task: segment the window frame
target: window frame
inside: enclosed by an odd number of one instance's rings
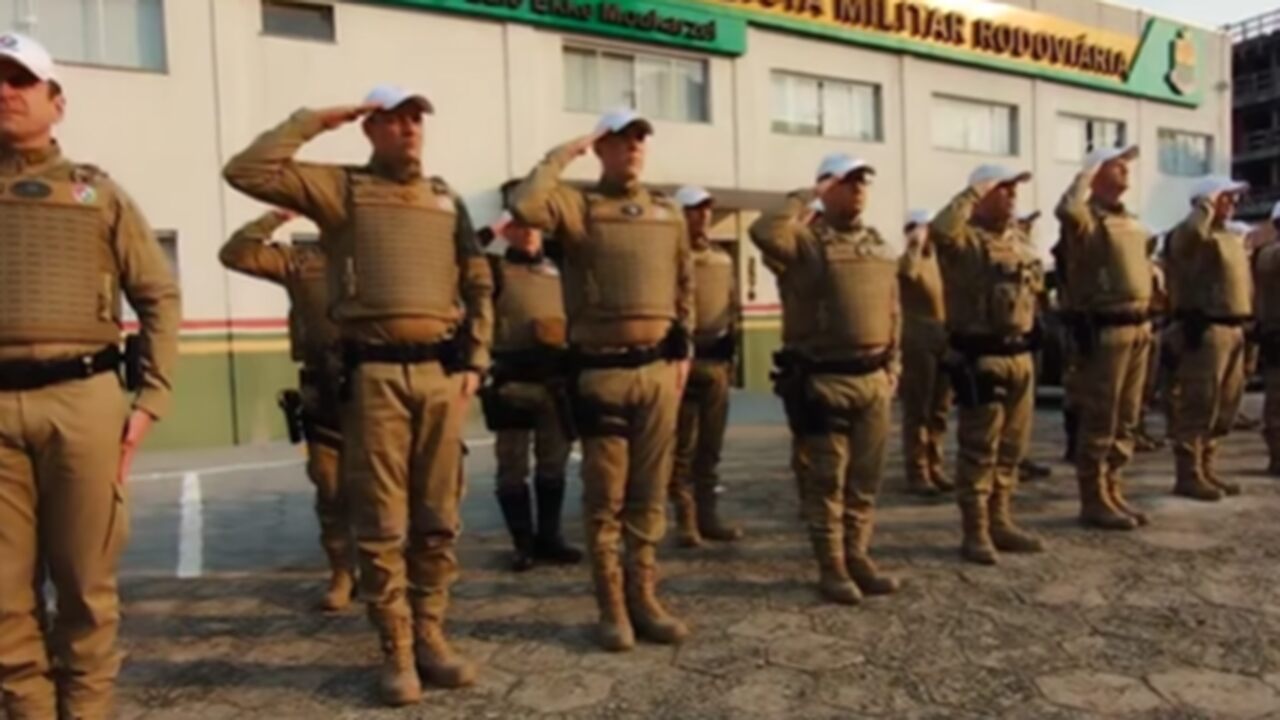
[[[1122,119],[1085,114],[1066,111],[1056,113],[1056,121],[1069,120],[1084,121],[1086,125],[1086,145],[1091,143],[1089,136],[1093,133],[1090,129],[1094,123],[1108,123],[1118,126],[1118,144],[1108,147],[1123,147],[1128,143],[1129,133],[1128,122]],[[1089,153],[1100,148],[1095,144],[1092,149],[1086,146],[1078,157],[1070,158],[1065,158],[1058,155],[1058,148],[1055,140],[1055,161],[1069,163],[1078,163],[1087,157]]]
[[[158,14],[158,25],[160,29],[159,41],[161,62],[154,67],[137,64],[125,64],[107,61],[92,60],[80,58],[70,59],[60,56],[50,48],[51,43],[41,34],[39,17],[35,19],[34,29],[25,22],[18,21],[13,24],[14,30],[32,37],[48,48],[56,64],[71,67],[106,70],[149,75],[169,75],[171,62],[168,27],[168,10],[166,0],[156,0],[155,4]]]
[[[333,45],[339,43],[338,32],[338,10],[335,3],[319,0],[259,0],[259,13],[260,21],[259,36],[268,38]],[[266,26],[266,14],[268,5],[323,8],[327,10],[331,33],[329,38],[321,38],[303,35],[282,33],[269,31]]]
[[[987,100],[941,92],[931,92],[930,97],[930,136],[931,148],[936,151],[1001,158],[1017,158],[1021,156],[1022,148],[1022,134],[1021,130],[1022,108],[1016,103],[997,100]],[[1008,152],[994,152],[983,149],[957,148],[938,144],[934,132],[935,124],[938,120],[938,114],[933,103],[938,100],[942,100],[989,108],[996,107],[1009,109],[1009,129],[1010,147]]]
[[[1213,173],[1213,158],[1215,139],[1214,135],[1209,133],[1165,127],[1157,127],[1156,139],[1157,153],[1157,169],[1159,173],[1167,177],[1190,178],[1200,177]],[[1202,171],[1192,173],[1174,172],[1167,169],[1164,164],[1164,153],[1162,140],[1166,136],[1170,136],[1176,139],[1180,137],[1189,137],[1205,141],[1204,167]]]
[[[771,97],[771,103],[769,123],[771,133],[790,137],[811,138],[871,144],[881,144],[885,142],[884,103],[883,88],[881,84],[873,81],[826,76],[784,69],[774,68],[769,71],[769,90]],[[873,96],[874,132],[871,139],[846,135],[829,135],[824,132],[826,116],[823,89],[827,82],[853,87],[870,88]],[[777,128],[776,107],[771,106],[775,79],[784,76],[818,82],[818,132],[814,134],[801,133]]]
[[[562,112],[593,115],[608,111],[611,107],[601,107],[593,109],[573,108],[568,105],[568,79],[565,70],[565,58],[571,52],[590,53],[594,59],[604,55],[623,56],[630,62],[632,85],[628,107],[636,110],[651,120],[693,125],[714,125],[714,119],[711,63],[707,57],[689,53],[666,52],[620,44],[594,42],[566,37],[561,44],[560,61],[561,65],[562,93],[561,108]],[[674,63],[678,61],[698,63],[703,69],[704,84],[703,101],[705,117],[697,119],[663,117],[639,107],[639,65],[638,59],[642,56],[648,59],[667,61],[669,71],[674,77]],[[598,100],[601,95],[603,73],[596,73],[596,95]],[[674,100],[678,91],[677,83],[672,82],[668,100]]]

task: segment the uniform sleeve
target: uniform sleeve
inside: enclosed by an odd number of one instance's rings
[[[522,222],[556,234],[567,239],[576,240],[583,238],[586,231],[582,220],[585,214],[585,202],[579,192],[561,182],[560,178],[565,168],[573,159],[572,153],[563,145],[550,152],[515,189],[512,196],[512,215]]]
[[[891,324],[892,333],[890,347],[890,364],[888,370],[893,377],[900,378],[902,374],[902,323],[903,315],[902,311],[900,286],[896,282],[891,289],[892,294],[891,311],[892,315]]]
[[[810,230],[802,224],[802,218],[807,210],[811,194],[807,191],[796,191],[786,195],[782,202],[761,214],[749,229],[749,234],[753,242],[767,259],[782,267],[790,266],[799,257],[800,247]]]
[[[1070,241],[1086,240],[1094,231],[1095,221],[1088,205],[1092,181],[1096,173],[1085,170],[1077,175],[1060,200],[1055,209],[1055,215],[1066,231],[1065,237]]]
[[[690,341],[690,347],[696,327],[696,306],[693,253],[682,211],[673,208],[679,223],[679,241],[677,253],[677,278],[676,321]]]
[[[466,313],[465,361],[468,366],[482,372],[486,371],[490,364],[490,350],[492,341],[494,317],[493,304],[494,282],[489,262],[480,248],[467,207],[461,199],[455,196],[454,200],[457,208],[457,224],[455,232],[456,252],[459,265],[459,286]]]
[[[273,234],[286,221],[274,212],[268,212],[238,229],[222,247],[219,253],[219,261],[228,269],[283,285],[287,281],[293,249],[270,241]]]
[[[291,209],[310,218],[323,228],[337,227],[345,223],[347,182],[346,173],[341,167],[298,162],[293,158],[303,145],[323,130],[319,116],[312,111],[303,109],[296,112],[283,123],[257,137],[250,146],[232,158],[224,169],[224,176],[228,183],[245,194],[265,203]]]
[[[945,252],[961,252],[969,245],[968,226],[974,210],[980,198],[976,189],[968,187],[953,198],[951,202],[935,216],[930,225],[930,238],[939,250]]]
[[[142,385],[134,402],[134,407],[145,411],[156,419],[161,418],[171,406],[174,373],[178,354],[178,339],[181,320],[181,300],[179,288],[162,249],[144,216],[131,199],[117,187],[112,206],[112,238],[119,265],[121,286],[126,297],[139,318],[142,354]]]

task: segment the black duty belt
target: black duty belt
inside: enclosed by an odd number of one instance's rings
[[[343,343],[343,359],[349,368],[364,363],[413,364],[438,361],[444,363],[453,359],[456,354],[456,345],[449,341],[431,344],[421,343],[408,343],[386,344],[348,342]]]
[[[700,360],[728,362],[733,360],[736,349],[735,336],[731,333],[711,341],[695,344],[695,358]]]
[[[492,375],[497,382],[543,382],[564,374],[567,370],[567,351],[549,348],[535,348],[524,350],[493,351]]]
[[[1101,328],[1134,326],[1144,324],[1150,321],[1152,315],[1147,311],[1134,311],[1130,312],[1108,312],[1090,313],[1083,315],[1081,319],[1095,327]]]
[[[32,390],[71,380],[89,378],[104,372],[119,370],[122,354],[117,346],[111,345],[95,353],[73,357],[49,360],[14,360],[0,361],[0,391],[15,391]]]
[[[620,352],[598,353],[589,353],[576,348],[570,351],[570,361],[571,367],[580,370],[619,369],[632,369],[645,366],[664,358],[665,354],[661,345],[652,347],[632,348]]]
[[[863,357],[837,360],[813,360],[802,357],[797,360],[799,369],[808,374],[860,376],[875,373],[888,367],[892,360],[892,354],[888,350],[880,353]]]
[[[968,334],[953,333],[949,339],[950,346],[961,354],[972,357],[989,356],[1015,356],[1032,352],[1037,348],[1038,342],[1034,333],[1006,336],[1002,335]]]
[[[1241,327],[1251,322],[1254,318],[1250,315],[1220,316],[1206,314],[1195,312],[1180,311],[1175,314],[1176,319],[1184,322],[1199,323],[1232,327]]]

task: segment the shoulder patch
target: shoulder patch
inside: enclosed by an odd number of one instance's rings
[[[109,178],[108,174],[96,165],[85,163],[72,164],[71,173],[71,182],[79,184],[90,184]]]

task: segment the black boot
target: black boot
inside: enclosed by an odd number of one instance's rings
[[[507,490],[499,490],[496,495],[507,526],[513,539],[514,551],[511,562],[511,569],[516,572],[528,571],[534,565],[534,539],[530,492],[527,485],[522,484]]]
[[[1074,410],[1064,409],[1063,413],[1064,423],[1064,428],[1066,436],[1066,445],[1063,459],[1067,462],[1074,462],[1076,453],[1077,441],[1077,435],[1079,419],[1078,413]]]
[[[581,551],[566,544],[561,533],[561,513],[565,491],[565,479],[561,477],[552,478],[536,477],[535,482],[537,509],[537,533],[533,549],[534,556],[539,560],[557,564],[569,565],[579,563],[583,557]]]

